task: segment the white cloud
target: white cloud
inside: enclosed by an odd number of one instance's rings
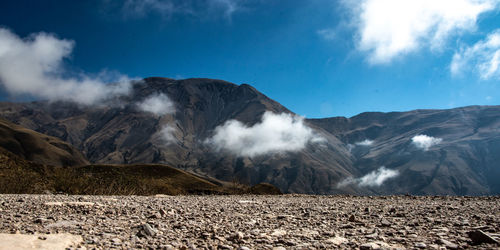
[[[164,125],[161,129],[159,134],[162,141],[164,143],[167,145],[178,141],[174,134],[176,132],[176,128],[172,125],[170,124]]]
[[[459,75],[462,73],[472,69],[476,71],[482,79],[489,79],[493,77],[500,78],[500,70],[499,66],[500,62],[500,28],[491,33],[483,40],[479,41],[472,46],[464,48],[454,54],[450,67],[452,75]]]
[[[346,0],[345,4],[354,14],[354,24],[357,28],[359,37],[358,49],[365,52],[369,53],[369,62],[375,64],[388,63],[396,57],[416,51],[423,47],[429,47],[433,49],[438,49],[443,47],[449,38],[462,32],[475,30],[478,17],[483,13],[493,10],[498,6],[498,0],[364,0],[355,3]]]
[[[324,142],[325,139],[319,136],[310,128],[304,124],[304,118],[284,113],[280,114],[275,114],[271,112],[265,112],[261,122],[249,127],[242,123],[236,120],[230,120],[215,129],[214,136],[205,141],[212,145],[218,150],[226,150],[240,156],[254,156],[280,152],[292,152],[304,149],[308,143],[317,143]]]
[[[358,142],[355,143],[356,146],[369,146],[373,145],[374,141],[373,140],[365,139],[365,140]]]
[[[425,151],[429,150],[429,148],[442,142],[442,140],[441,138],[437,138],[425,135],[416,135],[411,139],[413,144],[418,148],[423,150]]]
[[[138,108],[143,111],[152,113],[156,115],[162,115],[174,113],[175,111],[174,103],[169,99],[167,95],[166,95],[162,93],[158,94],[155,94],[148,97],[144,100],[141,102],[137,104]]]
[[[351,177],[346,179],[338,184],[337,187],[343,187],[348,185],[355,184],[361,187],[367,186],[370,187],[378,187],[382,185],[388,179],[397,177],[400,173],[396,170],[387,169],[384,167],[382,167],[378,169],[369,173],[362,177],[358,178],[353,178]]]
[[[107,84],[103,81],[108,77],[104,74],[93,77],[85,74],[81,74],[77,77],[63,77],[72,73],[65,71],[63,64],[64,59],[69,57],[74,47],[74,42],[69,40],[59,39],[53,35],[45,33],[39,33],[33,34],[26,38],[22,39],[7,29],[0,28],[0,84],[9,94],[16,95],[30,95],[34,97],[52,100],[62,100],[71,101],[82,104],[93,104],[114,96],[127,94],[130,89],[130,81],[126,76],[120,75],[114,79],[119,84]]]

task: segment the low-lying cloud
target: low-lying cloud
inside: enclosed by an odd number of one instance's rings
[[[500,78],[500,29],[498,29],[486,36],[486,39],[479,41],[472,46],[463,48],[454,54],[450,67],[452,75],[459,75],[465,72],[472,70],[478,73],[481,79],[486,80],[492,78]]]
[[[336,187],[342,187],[353,184],[362,187],[378,187],[382,185],[386,180],[397,177],[400,173],[396,170],[388,169],[384,167],[380,167],[380,168],[367,174],[362,177],[358,178],[354,178],[350,177],[339,183]]]
[[[174,133],[176,132],[176,128],[171,124],[165,124],[161,129],[159,133],[161,141],[166,145],[168,145],[174,143],[178,141]]]
[[[175,108],[174,104],[167,95],[163,93],[158,93],[160,94],[154,94],[148,97],[144,100],[141,102],[137,104],[138,108],[142,111],[152,113],[161,116],[167,114],[171,114],[175,112]]]
[[[250,127],[236,120],[230,120],[215,129],[214,136],[204,141],[211,145],[217,150],[223,150],[228,151],[239,156],[247,156],[251,157],[268,154],[282,152],[294,152],[304,149],[308,143],[319,143],[324,141],[325,139],[316,134],[313,130],[304,123],[304,118],[286,113],[279,114],[275,114],[271,112],[265,112],[261,122]]]
[[[373,140],[365,139],[365,140],[358,142],[355,143],[356,146],[369,146],[373,145],[374,141]]]
[[[47,99],[53,101],[63,100],[88,105],[97,103],[115,96],[128,94],[131,88],[130,79],[123,75],[117,75],[109,79],[109,74],[103,73],[94,77],[83,73],[75,74],[64,69],[64,59],[69,58],[75,44],[72,40],[60,39],[53,35],[41,32],[32,34],[25,38],[21,38],[6,28],[0,28],[0,85],[10,94],[15,96],[28,95],[37,98]],[[117,84],[106,84],[104,80],[113,80]]]
[[[414,145],[418,148],[424,150],[424,151],[428,151],[430,148],[431,147],[438,144],[442,142],[442,139],[420,134],[415,136],[411,139],[413,144]]]

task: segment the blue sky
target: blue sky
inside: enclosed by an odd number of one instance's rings
[[[21,100],[29,96],[49,99],[55,94],[70,99],[81,90],[80,85],[93,86],[100,91],[100,83],[117,79],[156,76],[179,78],[200,77],[222,79],[239,84],[248,83],[293,111],[308,118],[338,116],[352,116],[365,111],[400,111],[431,108],[449,108],[470,105],[496,105],[500,103],[500,18],[500,2],[495,0],[362,0],[358,1],[298,0],[201,0],[194,1],[158,0],[20,1],[0,1],[0,24],[3,32],[0,36],[0,79],[3,100]],[[58,86],[74,86],[74,92],[55,91],[44,93],[44,81],[28,83],[49,75],[46,83],[57,82]],[[39,54],[25,52],[38,39],[51,48]],[[24,72],[31,72],[31,66],[38,74],[18,76]],[[17,63],[19,55],[27,57]],[[15,52],[2,55],[2,50]]]

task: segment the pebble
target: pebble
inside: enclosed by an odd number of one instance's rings
[[[386,196],[376,197],[291,195],[275,196],[156,196],[81,196],[59,195],[0,195],[0,232],[37,235],[39,241],[49,241],[48,235],[63,233],[81,236],[82,240],[78,247],[90,249],[135,249],[139,248],[184,249],[281,249],[413,249],[417,248],[434,249],[446,248],[471,249],[498,249],[500,217],[500,197],[460,197]],[[459,205],[465,201],[467,206]]]

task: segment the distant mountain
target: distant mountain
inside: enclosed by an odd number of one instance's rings
[[[42,133],[57,137],[75,146],[93,163],[129,164],[134,163],[163,163],[200,174],[227,181],[237,181],[253,185],[262,182],[268,182],[287,192],[327,194],[343,193],[362,194],[496,194],[500,193],[500,186],[495,180],[500,177],[499,159],[495,152],[500,152],[500,107],[471,107],[449,110],[428,110],[394,113],[364,113],[351,118],[308,119],[303,122],[322,138],[322,143],[309,143],[301,150],[252,156],[238,155],[225,150],[216,150],[206,142],[220,127],[230,121],[239,121],[246,127],[258,124],[265,112],[294,114],[247,84],[238,85],[219,80],[203,79],[176,80],[156,77],[134,83],[132,94],[111,101],[105,105],[84,107],[69,103],[34,102],[30,103],[0,103],[0,115],[13,122]],[[145,102],[152,96],[167,96],[172,105],[162,105],[163,109],[156,109],[157,102]],[[411,141],[417,135],[426,136],[420,141]],[[143,103],[152,110],[145,113]]]
[[[382,166],[399,171],[399,176],[388,181],[383,185],[377,188],[377,192],[390,193],[395,190],[415,194],[456,194],[460,195],[475,194],[500,194],[500,132],[500,106],[472,106],[468,107],[445,110],[418,110],[407,112],[378,113],[374,112],[360,114],[349,119],[342,117],[309,120],[309,122],[323,128],[348,144],[354,145],[365,140],[371,140],[371,145],[358,145],[351,152],[354,167],[364,174]],[[427,149],[418,147],[410,140],[417,135],[424,135],[428,136],[427,140],[436,139],[440,142]]]

